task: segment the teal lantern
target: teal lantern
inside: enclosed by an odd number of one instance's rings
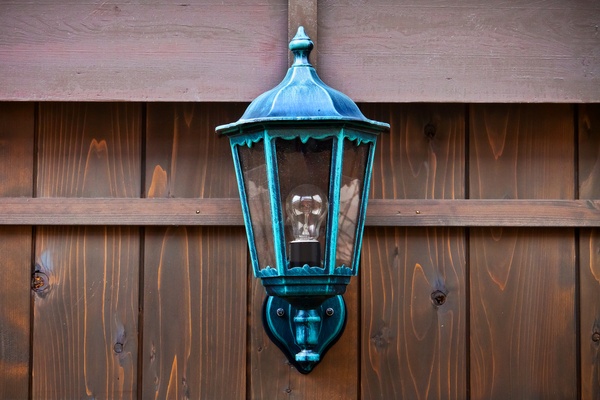
[[[286,355],[301,373],[309,373],[342,333],[346,323],[346,309],[342,296],[352,276],[357,274],[376,139],[379,133],[389,130],[389,124],[368,120],[350,98],[323,83],[308,60],[313,44],[301,26],[289,46],[294,55],[294,61],[280,85],[254,99],[238,122],[217,127],[216,131],[229,137],[233,156],[254,275],[261,279],[267,294],[263,309],[263,323],[270,338]]]

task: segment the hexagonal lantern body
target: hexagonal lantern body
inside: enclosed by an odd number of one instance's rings
[[[351,276],[357,274],[373,159],[377,135],[389,129],[389,124],[368,120],[350,98],[323,83],[308,60],[313,45],[301,26],[289,46],[295,59],[282,82],[253,101],[238,122],[217,127],[217,132],[229,136],[235,166],[254,275],[261,279],[268,295],[263,308],[263,320],[267,333],[302,374],[310,372],[330,346],[336,341],[345,326],[346,312],[342,297]]]

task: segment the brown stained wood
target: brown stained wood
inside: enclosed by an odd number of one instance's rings
[[[536,398],[571,398],[577,395],[577,359],[575,315],[575,238],[573,230],[490,228],[475,228],[470,233],[470,338],[470,368],[471,396],[475,399],[503,399],[509,397]],[[572,107],[559,105],[474,105],[470,112],[470,194],[472,198],[495,199],[572,199],[574,194],[574,133]]]
[[[391,123],[391,133],[384,133],[378,139],[373,169],[372,185],[370,197],[376,199],[465,199],[464,182],[464,143],[465,139],[464,106],[459,105],[411,104],[362,104],[361,109],[368,118]]]
[[[0,271],[2,275],[0,282],[0,398],[7,399],[21,399],[28,398],[30,376],[30,307],[31,285],[31,241],[32,233],[30,227],[0,227]]]
[[[251,287],[251,298],[249,322],[250,336],[250,364],[250,386],[251,392],[249,398],[254,399],[323,399],[350,400],[359,398],[358,388],[359,382],[359,331],[360,317],[358,309],[359,305],[358,301],[360,284],[360,277],[353,277],[343,296],[347,307],[347,325],[340,339],[327,352],[322,360],[309,375],[302,375],[289,363],[284,355],[275,344],[271,342],[264,330],[261,318],[261,312],[266,293],[259,279],[252,278]]]
[[[169,228],[150,228],[146,229],[145,248],[143,355],[142,398],[237,399],[246,398],[246,264],[246,239],[241,228],[209,227],[195,228],[173,227]]]
[[[34,295],[34,308],[32,397],[47,399],[96,398],[136,398],[137,389],[138,319],[138,295],[139,233],[136,228],[102,227],[42,227],[37,230],[35,255],[36,259],[36,269],[47,277],[47,285],[43,286]]]
[[[595,399],[600,397],[600,336],[594,334],[600,334],[600,229],[581,229],[580,234],[580,311],[581,315],[580,326],[581,360],[581,391],[583,399]],[[581,199],[600,199],[600,105],[595,104],[579,106],[579,193]]]
[[[101,198],[0,198],[0,225],[133,225],[234,226],[241,226],[243,222],[239,199],[231,198],[212,198],[178,199],[173,198],[137,199]],[[365,226],[504,226],[549,227],[600,227],[600,200],[422,200],[418,199],[400,200],[390,200],[370,199]]]
[[[149,103],[147,113],[146,166],[146,196],[151,198],[170,197],[184,198],[189,197],[239,197],[229,142],[227,138],[215,134],[215,126],[237,121],[242,115],[247,105],[243,104],[197,103],[177,103],[171,104]]]
[[[574,199],[574,139],[573,110],[571,105],[516,105],[472,105],[470,111],[470,190],[470,197],[476,199]]]
[[[581,349],[581,387],[582,399],[597,399],[600,395],[600,266],[600,229],[582,229],[580,233],[580,308],[581,318],[579,326]]]
[[[37,187],[36,196],[41,197],[140,197],[140,157],[141,108],[139,104],[129,103],[40,103],[39,122]]]
[[[142,398],[232,399],[246,397],[246,382],[247,247],[245,234],[241,227],[163,228],[147,228],[145,236],[144,304]],[[235,209],[236,218],[240,216],[239,199],[222,200],[238,195],[229,142],[226,138],[218,137],[214,130],[217,125],[235,121],[240,118],[245,108],[244,104],[148,104],[147,117],[145,192],[150,201],[171,200],[193,204],[184,220],[189,222],[202,217],[205,212],[220,212],[224,220],[231,220],[226,214]],[[202,208],[202,202],[210,202],[212,209]],[[220,224],[216,217],[211,223]]]
[[[577,398],[577,360],[575,307],[574,236],[573,230],[497,228],[473,228],[470,237],[471,303],[470,346],[471,399],[537,398]]]
[[[0,399],[20,399],[29,397],[30,351],[30,315],[31,249],[32,231],[30,227],[7,226],[0,228]],[[31,196],[33,187],[34,107],[33,103],[0,103],[0,197],[9,196]]]
[[[386,229],[368,229],[365,234],[362,257],[362,319],[361,392],[364,399],[437,397],[462,398],[466,393],[466,352],[465,347],[466,307],[464,231],[460,230],[436,229]],[[426,215],[422,199],[463,199],[465,194],[464,177],[465,165],[464,160],[465,140],[464,107],[457,105],[364,105],[363,112],[371,118],[389,122],[391,126],[390,135],[381,135],[375,157],[369,213],[376,214],[385,208],[385,217],[377,220],[386,225],[391,222],[398,225],[409,219]],[[433,305],[431,295],[438,290],[452,297],[440,309]]]
[[[318,0],[288,0],[288,41],[291,41],[300,26],[304,27],[306,33],[312,41],[316,50],[311,53],[310,61],[314,68],[318,69],[318,50],[319,46],[318,41]],[[290,51],[288,54],[288,65],[293,64],[293,55]]]
[[[560,0],[526,1],[491,1],[471,0],[453,4],[439,0],[415,1],[376,0],[372,1],[334,0],[319,2],[319,74],[324,81],[357,101],[372,102],[536,102],[545,103],[600,102],[600,55],[597,26],[600,7],[596,0],[579,1],[576,6]]]
[[[34,123],[35,119],[33,103],[18,103],[0,102],[0,197],[16,197],[23,196],[28,197],[32,196],[34,133]]]
[[[463,398],[466,394],[466,344],[465,234],[462,229],[432,228],[400,229],[366,229],[362,254],[361,324],[361,397],[365,399],[398,398]],[[465,141],[464,107],[457,105],[369,105],[362,108],[369,118],[391,122],[390,135],[382,135],[378,143],[375,159],[369,212],[377,214],[379,205],[386,209],[384,218],[374,220],[401,225],[406,218],[415,222],[429,211],[422,207],[424,199],[463,199],[465,195],[464,179],[465,163],[464,159]],[[439,307],[432,303],[432,292],[443,292],[447,300]],[[428,200],[450,205],[451,200]]]
[[[362,324],[361,390],[363,399],[422,398],[440,398],[457,399],[466,397],[466,336],[465,239],[463,229],[437,228],[381,228],[367,230],[363,247],[363,267],[361,273],[363,285]]]
[[[100,0],[85,2],[74,0],[50,0],[35,3],[3,2],[0,7],[0,99],[15,100],[118,101],[248,101],[277,84],[285,73],[287,57],[287,4],[286,0],[239,1],[145,2],[107,3]]]
[[[130,227],[41,227],[36,230],[35,245],[36,268],[48,277],[47,289],[34,295],[33,377],[32,392],[33,398],[133,398],[137,396],[138,314],[140,248],[139,229]],[[72,103],[44,103],[40,106],[37,158],[37,195],[41,197],[138,197],[141,189],[140,169],[141,161],[141,110],[138,104]]]

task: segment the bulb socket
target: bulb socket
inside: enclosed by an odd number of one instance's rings
[[[292,241],[290,244],[290,257],[289,268],[300,267],[307,265],[311,267],[321,267],[321,247],[319,241]]]

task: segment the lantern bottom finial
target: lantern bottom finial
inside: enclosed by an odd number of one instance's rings
[[[296,308],[285,300],[275,296],[267,296],[263,305],[263,323],[265,330],[270,338],[286,356],[291,364],[295,366],[298,371],[307,375],[320,362],[327,351],[339,338],[343,332],[346,322],[346,308],[342,295],[337,295],[326,300],[319,306],[310,310]]]

